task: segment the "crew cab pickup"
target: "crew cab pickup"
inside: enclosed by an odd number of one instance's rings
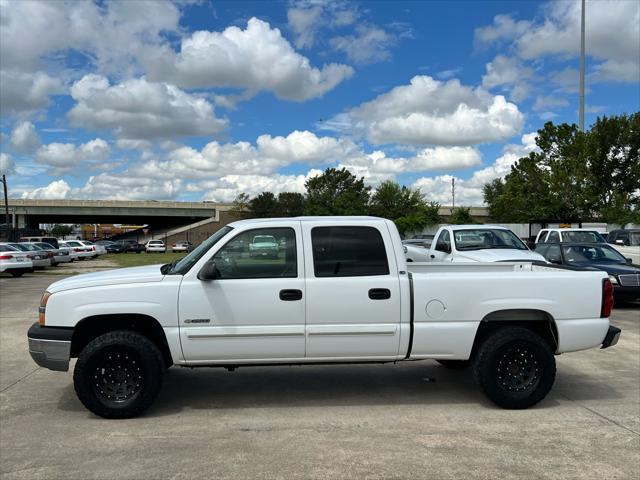
[[[621,331],[609,324],[613,289],[605,271],[585,271],[529,262],[491,263],[406,263],[399,234],[392,221],[372,217],[305,217],[297,218],[241,220],[225,226],[176,263],[130,268],[80,275],[52,283],[42,295],[38,321],[28,331],[29,350],[36,363],[51,370],[67,371],[71,358],[77,357],[73,378],[78,399],[95,414],[109,418],[133,417],[150,406],[160,391],[165,369],[173,365],[186,367],[217,366],[232,370],[239,366],[289,364],[387,362],[433,359],[450,368],[472,366],[479,386],[494,403],[505,408],[527,408],[543,399],[554,383],[556,368],[554,355],[598,346],[607,347],[616,344]],[[274,259],[255,255],[237,245],[249,245],[258,235],[279,238],[280,249]]]
[[[530,250],[512,231],[505,227],[488,225],[447,225],[439,228],[429,249],[427,258],[423,257],[422,261],[443,262],[489,262],[512,261],[537,261],[546,262],[543,256]]]

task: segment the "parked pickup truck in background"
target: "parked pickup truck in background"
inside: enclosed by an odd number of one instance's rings
[[[415,248],[406,252],[408,261],[425,262],[489,262],[512,261],[545,261],[544,257],[532,251],[510,230],[504,227],[485,225],[449,225],[440,227],[435,236],[428,252],[416,252]]]
[[[556,367],[554,354],[616,344],[621,331],[608,323],[612,305],[612,286],[605,271],[582,271],[527,262],[460,264],[406,264],[399,235],[392,221],[371,217],[304,217],[300,218],[244,220],[228,224],[180,260],[170,264],[138,267],[79,275],[53,283],[42,296],[38,321],[28,331],[29,350],[36,363],[51,370],[67,371],[71,358],[77,357],[73,379],[78,399],[95,414],[110,418],[133,417],[148,408],[159,393],[165,369],[171,365],[234,367],[246,365],[382,362],[434,359],[449,368],[471,366],[482,390],[497,405],[507,408],[528,408],[544,398],[554,383]],[[253,255],[237,246],[240,240],[247,246],[259,235],[278,238],[282,247],[272,259]]]

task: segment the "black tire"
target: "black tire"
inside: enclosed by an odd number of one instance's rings
[[[555,380],[556,370],[555,358],[551,347],[545,340],[533,331],[524,328],[513,327],[498,330],[485,339],[478,350],[474,364],[474,377],[487,397],[498,406],[509,409],[523,409],[537,404],[548,394]]]
[[[19,270],[21,271],[10,271],[9,273],[14,277],[20,277],[26,272]]]
[[[435,360],[440,364],[445,367],[450,369],[457,370],[468,368],[471,364],[471,360]]]
[[[97,337],[85,346],[78,358],[74,372],[74,386],[77,396],[85,407],[96,415],[106,418],[130,418],[139,415],[153,403],[161,388],[165,364],[162,354],[156,345],[145,336],[131,331],[113,331]]]

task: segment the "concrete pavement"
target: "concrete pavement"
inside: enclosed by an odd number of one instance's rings
[[[84,409],[73,392],[72,373],[53,372],[36,367],[27,353],[26,330],[36,318],[39,296],[47,285],[63,276],[0,279],[0,478],[5,479],[82,479],[301,478],[435,478],[520,478],[568,479],[637,478],[640,471],[640,308],[615,309],[612,322],[624,330],[618,346],[558,356],[558,376],[552,393],[538,407],[523,411],[498,410],[483,397],[468,371],[450,371],[431,361],[380,365],[239,368],[235,373],[220,369],[170,369],[158,401],[142,418],[109,422],[94,416]]]

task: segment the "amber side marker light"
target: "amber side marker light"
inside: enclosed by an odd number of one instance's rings
[[[51,293],[47,291],[45,291],[42,296],[41,299],[39,309],[39,325],[41,326],[45,326],[45,316],[46,306]]]

